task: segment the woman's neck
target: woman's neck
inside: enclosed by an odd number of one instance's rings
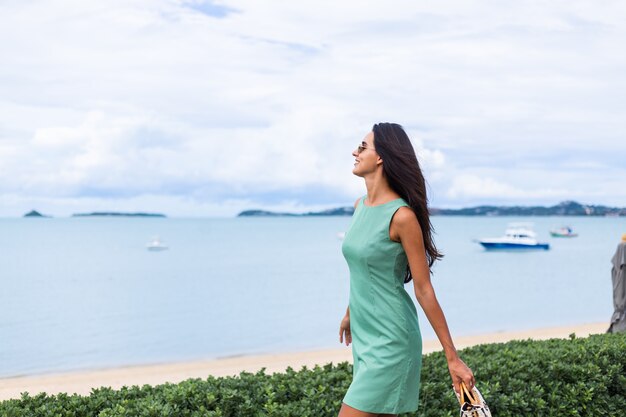
[[[398,194],[392,190],[387,181],[381,174],[376,173],[375,175],[365,177],[368,205],[376,205],[385,203],[394,199],[399,198]]]

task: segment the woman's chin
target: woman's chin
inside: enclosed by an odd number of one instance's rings
[[[353,174],[360,177],[364,176],[359,172],[358,167],[355,166],[352,171]]]

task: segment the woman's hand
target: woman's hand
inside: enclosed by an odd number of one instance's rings
[[[472,389],[475,383],[474,375],[471,369],[458,357],[448,361],[448,366],[449,370],[452,380],[455,391],[460,392],[460,384],[463,380],[468,389]]]
[[[348,314],[346,314],[342,320],[340,326],[339,333],[340,339],[340,343],[343,343],[345,339],[345,342],[346,346],[348,346],[352,341],[352,339],[350,327],[350,318]]]

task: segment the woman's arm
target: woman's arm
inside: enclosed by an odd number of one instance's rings
[[[413,211],[407,207],[401,207],[393,217],[390,227],[390,238],[401,243],[407,255],[409,265],[413,279],[414,290],[416,298],[434,330],[444,350],[450,372],[454,385],[458,390],[461,380],[471,389],[474,384],[474,377],[472,372],[459,357],[451,337],[445,316],[437,299],[430,278],[430,273],[420,225]]]
[[[350,318],[349,305],[346,312],[346,313],[340,324],[339,334],[340,338],[339,339],[340,343],[344,343],[344,338],[347,347],[352,341],[350,325]]]
[[[340,343],[344,343],[344,338],[347,347],[352,341],[350,326],[350,311],[348,305],[345,315],[340,324],[339,337]],[[356,209],[361,198],[359,198],[354,202],[354,207],[356,211]]]

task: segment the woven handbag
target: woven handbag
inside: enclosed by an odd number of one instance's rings
[[[463,382],[461,382],[460,392],[455,392],[460,404],[460,417],[492,417],[491,413],[480,392],[475,386],[470,391]]]

